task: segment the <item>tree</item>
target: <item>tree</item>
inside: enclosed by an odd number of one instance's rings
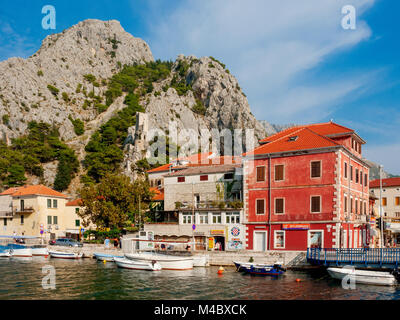
[[[23,166],[17,164],[13,164],[9,169],[9,174],[7,178],[7,184],[9,187],[22,186],[27,179],[26,180],[25,174],[25,170]]]
[[[129,220],[133,220],[139,210],[139,202],[142,211],[147,209],[153,194],[150,192],[148,182],[143,180],[136,180],[133,184],[128,177],[121,175],[108,173],[100,181],[97,185],[93,185],[87,186],[79,190],[80,198],[81,196],[83,210],[80,210],[79,215],[83,220],[84,227],[92,223],[98,227],[111,228],[116,228],[121,229]]]

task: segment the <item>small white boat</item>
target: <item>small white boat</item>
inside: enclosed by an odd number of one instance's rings
[[[155,261],[149,262],[144,262],[132,260],[124,258],[114,258],[114,260],[117,266],[121,268],[137,270],[155,271],[159,271],[163,269],[162,268],[160,264]]]
[[[48,247],[33,247],[31,248],[32,252],[32,255],[35,256],[45,256],[45,257],[49,256],[49,252],[47,248]]]
[[[2,251],[4,252],[0,252],[0,258],[8,258],[12,256],[10,252],[11,251]]]
[[[189,270],[193,269],[193,261],[194,261],[193,257],[176,256],[163,254],[159,254],[151,252],[144,252],[142,253],[125,254],[126,257],[131,260],[145,262],[157,261],[161,266],[163,270]]]
[[[193,258],[193,266],[196,267],[204,267],[208,266],[208,256],[206,255],[194,255]]]
[[[94,253],[94,257],[99,261],[114,262],[114,258],[119,258],[121,259],[125,257],[123,256],[118,256],[106,254],[98,253]]]
[[[69,253],[65,252],[49,251],[49,254],[51,258],[68,259],[79,259],[83,257],[83,253]]]
[[[346,276],[354,277],[356,283],[364,284],[381,285],[396,285],[397,281],[395,276],[389,272],[380,271],[376,271],[360,270],[344,268],[328,268],[327,270],[329,274],[332,278],[342,280]]]
[[[11,249],[10,252],[13,258],[14,257],[32,257],[32,249],[30,248],[17,248],[19,249],[13,248],[15,249]]]

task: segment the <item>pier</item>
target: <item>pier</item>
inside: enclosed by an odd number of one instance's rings
[[[347,249],[339,248],[341,249],[333,248],[307,248],[307,262],[316,266],[339,266],[352,265],[356,267],[371,268],[398,269],[400,262],[400,248],[367,248]]]

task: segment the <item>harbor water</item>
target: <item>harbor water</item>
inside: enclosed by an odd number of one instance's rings
[[[234,268],[226,268],[222,276],[217,274],[218,267],[201,268],[185,271],[172,271],[166,270],[155,272],[120,269],[113,263],[102,263],[92,259],[70,260],[53,259],[41,257],[24,258],[0,259],[0,300],[12,299],[17,300],[45,299],[68,300],[92,300],[96,299],[119,300],[205,300],[231,300],[235,299],[252,300],[291,300],[295,299],[318,300],[396,300],[400,298],[400,287],[386,287],[356,284],[356,290],[342,288],[340,281],[332,279],[324,270],[302,271],[287,271],[285,275],[278,278],[245,275],[236,272]],[[47,275],[42,272],[44,266],[53,266],[55,271],[56,289],[44,289],[42,285],[42,279]]]

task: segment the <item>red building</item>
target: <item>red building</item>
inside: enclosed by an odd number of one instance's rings
[[[246,236],[246,246],[248,250],[262,251],[269,250],[305,250],[309,247],[337,248],[342,247],[358,248],[366,245],[367,241],[364,230],[367,226],[369,210],[369,166],[362,159],[362,146],[365,142],[354,130],[331,122],[290,128],[260,141],[261,145],[254,150],[244,155],[244,188]]]

